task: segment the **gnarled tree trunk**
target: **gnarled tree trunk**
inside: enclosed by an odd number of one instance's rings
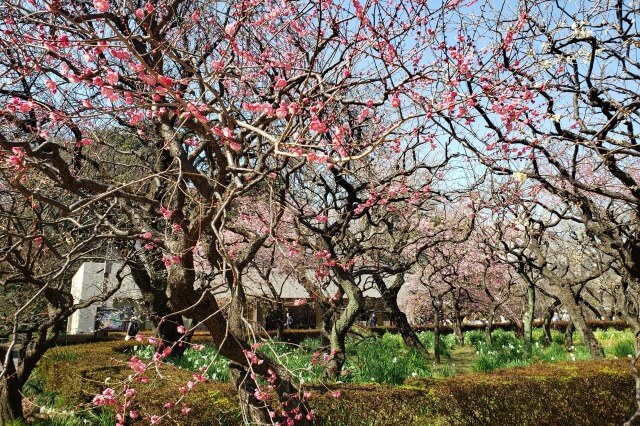
[[[571,318],[571,322],[574,324],[578,332],[582,335],[584,342],[587,347],[592,358],[597,360],[604,359],[604,353],[601,346],[595,337],[592,330],[587,325],[581,309],[576,301],[573,293],[568,284],[561,284],[559,287],[559,296],[563,305],[567,310]]]
[[[13,359],[9,358],[8,362],[3,366],[4,373],[0,379],[0,424],[5,425],[12,421],[23,417],[22,402],[22,395],[20,391],[20,381],[16,371]],[[0,360],[4,362],[8,354],[5,348],[0,347]]]
[[[523,318],[524,346],[525,357],[531,357],[532,353],[532,344],[533,336],[532,338],[533,323],[535,312],[535,305],[536,299],[535,286],[532,281],[528,280],[526,302],[526,306]]]
[[[364,298],[358,286],[354,284],[346,272],[338,271],[337,283],[348,300],[347,305],[333,324],[330,336],[330,343],[331,351],[324,373],[325,377],[336,379],[340,377],[345,360],[345,342],[347,333],[364,307]]]
[[[246,367],[246,363],[239,363],[233,360],[230,364],[230,377],[236,388],[241,403],[241,407],[244,411],[244,418],[256,424],[271,424],[271,419],[269,413],[269,406],[263,399],[259,398],[260,390],[255,379],[251,377],[251,369]],[[249,335],[249,331],[245,322],[246,314],[246,296],[242,285],[238,281],[233,285],[231,301],[228,312],[228,320],[229,330],[236,338],[240,338],[243,341],[248,341]],[[226,281],[228,282],[234,278],[230,277]]]
[[[575,330],[575,326],[573,320],[568,321],[568,322],[564,332],[564,345],[567,350],[567,351],[571,352],[574,350],[573,333]]]
[[[441,314],[442,306],[442,301],[440,297],[438,297],[437,302],[433,304],[434,308],[434,345],[435,363],[439,365],[441,363],[440,348],[440,324],[442,316]]]
[[[171,347],[170,357],[181,357],[186,349],[184,339],[184,335],[178,331],[178,326],[183,324],[182,315],[174,315],[170,307],[168,297],[166,291],[167,286],[166,277],[162,276],[152,277],[153,273],[135,266],[131,264],[130,269],[135,282],[144,294],[148,302],[150,311],[150,318],[155,327],[155,336],[159,339],[159,343],[156,347],[156,351],[162,353],[165,348]],[[153,261],[148,258],[144,261],[148,262]]]
[[[426,347],[420,341],[418,337],[408,321],[406,314],[400,310],[397,301],[398,295],[404,281],[404,274],[399,274],[392,285],[388,287],[384,281],[379,275],[375,274],[373,279],[380,293],[385,304],[389,311],[389,315],[396,326],[398,331],[401,335],[406,346],[412,349],[420,351],[426,354],[428,353]]]
[[[462,328],[462,317],[461,310],[457,303],[454,303],[454,331],[456,335],[458,344],[462,347],[465,343],[464,336]]]
[[[543,325],[543,330],[544,336],[543,345],[546,347],[550,346],[553,340],[552,336],[551,329],[552,320],[557,308],[561,304],[560,300],[556,298],[552,304],[548,306],[546,312],[544,316]]]
[[[250,347],[242,337],[235,334],[232,329],[239,330],[237,321],[242,321],[240,314],[228,322],[211,292],[194,290],[192,284],[195,280],[194,269],[185,265],[194,265],[191,251],[187,250],[180,264],[171,266],[168,270],[167,285],[167,293],[173,312],[180,312],[198,322],[204,323],[220,353],[230,360],[231,372],[244,410],[253,424],[271,424],[275,422],[284,422],[297,414],[302,414],[302,419],[296,424],[310,424],[306,417],[309,411],[293,383],[292,378],[284,367],[267,359],[258,359],[251,356],[252,352]],[[253,374],[267,379],[271,377],[271,383],[279,401],[279,406],[257,394],[258,386]],[[243,294],[237,281],[231,281],[234,302],[242,304]],[[269,417],[269,411],[277,413],[274,418]]]
[[[489,310],[488,316],[487,323],[485,327],[485,332],[486,340],[488,344],[492,344],[493,342],[492,336],[493,326],[495,318],[496,307],[495,303],[492,303]]]

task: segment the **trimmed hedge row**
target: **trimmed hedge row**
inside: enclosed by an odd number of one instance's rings
[[[81,410],[92,407],[91,401],[96,394],[101,393],[107,386],[117,390],[123,387],[118,385],[133,372],[129,366],[130,354],[126,352],[133,349],[137,342],[117,341],[60,347],[48,351],[38,365],[37,375],[45,381],[45,391],[59,393],[59,398],[66,406]],[[198,426],[237,425],[242,424],[235,391],[229,383],[208,382],[198,384],[189,392],[184,400],[193,409],[187,416],[183,416],[178,406],[171,423]],[[149,416],[153,414],[161,415],[167,411],[163,407],[165,403],[175,401],[178,395],[178,388],[193,378],[192,373],[169,365],[163,365],[159,376],[152,367],[147,370],[149,383],[136,383],[137,394],[132,408],[139,409],[142,417],[136,424],[149,424]],[[172,424],[167,421],[162,424]]]
[[[626,359],[613,361],[548,364],[537,364],[529,368],[502,370],[487,374],[469,374],[441,380],[411,379],[403,386],[337,384],[328,387],[313,386],[310,404],[317,414],[317,424],[324,425],[541,425],[619,425],[628,418],[635,408],[633,379]],[[129,342],[107,342],[60,348],[49,351],[39,366],[38,373],[45,381],[47,390],[59,393],[66,403],[75,406],[86,404],[105,387],[105,378],[112,386],[130,374],[126,349],[134,345]],[[171,423],[185,425],[241,425],[241,418],[234,389],[227,383],[207,382],[196,385],[185,400],[193,409],[186,417],[177,412]],[[191,373],[165,365],[161,378],[149,371],[150,383],[137,385],[138,394],[136,402],[144,415],[163,413],[162,405],[176,397],[176,388],[191,378]],[[342,395],[338,398],[332,397],[331,392],[338,390]]]
[[[299,344],[306,338],[318,338],[321,333],[321,329],[288,329],[283,331],[282,340],[294,344]],[[586,320],[587,326],[593,330],[613,328],[617,330],[624,330],[630,328],[623,320]],[[397,329],[394,325],[382,326],[368,327],[363,330],[381,335],[387,332],[396,333]],[[497,322],[493,326],[494,330],[500,329],[513,331],[522,326],[512,322],[502,323]],[[462,331],[485,330],[486,324],[475,324],[463,323],[462,327]],[[551,325],[552,329],[564,332],[569,323],[566,321],[554,321]],[[433,323],[414,327],[414,331],[418,332],[435,330]],[[443,334],[453,333],[454,329],[452,325],[440,325],[440,332]],[[542,320],[536,320],[532,323],[534,327],[540,327],[544,324]],[[267,334],[275,339],[276,331],[269,331]]]

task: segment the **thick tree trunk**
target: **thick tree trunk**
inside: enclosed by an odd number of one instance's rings
[[[159,343],[156,347],[157,352],[162,353],[166,347],[171,347],[171,352],[170,357],[182,357],[187,346],[184,341],[184,335],[178,332],[178,326],[183,324],[182,315],[174,315],[170,307],[168,297],[166,291],[167,285],[165,276],[152,278],[150,273],[144,269],[138,267],[132,266],[130,268],[134,280],[149,300],[150,316],[155,328],[155,336],[159,339]],[[149,259],[145,259],[147,262],[152,261]]]
[[[587,347],[592,358],[596,360],[604,359],[604,353],[599,343],[595,337],[592,330],[587,325],[581,309],[575,299],[575,297],[567,283],[559,287],[559,295],[564,306],[568,312],[574,325],[583,338],[584,342]]]
[[[342,275],[337,278],[339,286],[348,299],[347,305],[333,324],[331,331],[330,341],[331,351],[324,373],[325,377],[337,380],[340,377],[345,360],[345,342],[347,333],[364,307],[364,299],[362,293],[358,287],[351,281],[350,277],[346,276],[346,272],[339,273]]]
[[[282,341],[283,337],[284,329],[284,322],[285,314],[284,303],[278,296],[278,300],[276,302],[276,314],[278,319],[277,322],[276,337],[278,341]]]
[[[231,361],[229,366],[231,379],[237,390],[241,408],[243,411],[243,417],[247,423],[263,425],[271,423],[271,419],[269,415],[269,407],[264,398],[260,397],[262,391],[258,386],[256,381],[252,376],[251,368],[247,368],[247,362],[241,363]],[[235,337],[248,342],[249,332],[244,321],[246,317],[246,297],[241,283],[236,283],[232,293],[232,297],[228,313],[228,322],[229,330]]]
[[[543,333],[544,337],[543,344],[546,347],[550,346],[553,340],[551,330],[552,320],[556,311],[556,308],[561,304],[560,300],[556,299],[552,304],[547,307],[546,312],[544,316],[543,323]]]
[[[0,380],[0,425],[4,425],[8,424],[12,421],[23,417],[22,402],[22,397],[19,377],[17,375],[14,363],[12,359],[10,359],[4,375]],[[6,349],[0,348],[0,360],[4,361],[7,353]]]
[[[532,340],[533,322],[535,314],[535,306],[536,298],[535,285],[530,280],[527,289],[526,306],[523,318],[524,347],[525,357],[531,357],[532,353]]]
[[[211,293],[194,291],[192,283],[196,280],[192,269],[184,266],[192,264],[191,251],[173,250],[186,253],[181,264],[172,266],[169,270],[167,281],[168,285],[168,295],[173,312],[181,311],[195,321],[204,323],[221,354],[230,360],[232,375],[245,412],[254,424],[271,424],[278,421],[285,424],[288,418],[301,414],[302,418],[297,424],[311,424],[305,419],[309,411],[294,385],[291,377],[284,367],[267,359],[258,359],[251,356],[252,352],[246,341],[234,334],[215,298]],[[277,393],[279,402],[265,400],[262,395],[256,393],[257,387],[253,374],[272,381],[273,391]],[[276,413],[275,418],[267,418],[269,410]]]
[[[325,366],[324,376],[329,379],[338,380],[340,376],[343,367],[346,360],[346,342],[346,333],[338,332],[334,325],[332,334],[330,336],[330,345],[331,351],[329,359]]]
[[[405,313],[400,310],[397,301],[398,294],[404,281],[404,275],[401,274],[397,276],[395,281],[391,287],[388,287],[382,278],[378,275],[373,276],[374,281],[388,309],[389,316],[396,326],[398,331],[401,335],[406,346],[427,354],[428,352],[426,348],[420,341],[410,324]]]
[[[634,333],[634,335],[639,336],[640,334],[640,322],[637,311],[631,312],[629,308],[628,304],[624,303],[621,310],[621,316],[623,320],[627,323]],[[620,289],[621,297],[623,300],[627,300],[629,297],[628,293],[629,281],[636,281],[631,277],[626,277],[622,279],[622,285]],[[611,313],[614,309],[612,306]],[[633,287],[637,288],[637,284]]]
[[[574,350],[573,333],[575,331],[575,327],[573,322],[571,319],[567,324],[567,325],[564,332],[564,344],[567,351],[571,352]]]
[[[464,340],[464,336],[462,328],[462,319],[461,310],[456,306],[454,310],[454,329],[457,339],[457,341],[460,346],[464,346],[465,342]]]
[[[440,352],[440,330],[441,312],[440,308],[436,308],[434,315],[434,348],[435,364],[439,365],[441,363]]]
[[[492,336],[493,326],[495,318],[496,305],[492,304],[489,310],[489,312],[487,322],[485,329],[486,340],[489,345],[493,344]]]
[[[548,309],[544,316],[543,321],[543,346],[547,347],[550,346],[553,340],[551,330],[551,326],[554,313],[554,309]]]
[[[637,333],[636,335],[635,343],[636,351],[635,355],[632,359],[630,365],[632,373],[634,377],[635,386],[635,390],[636,410],[628,420],[624,424],[624,426],[629,426],[636,425],[640,423],[640,371],[638,368],[638,363],[640,360],[640,346],[639,337]]]
[[[335,315],[336,311],[335,306],[325,303],[323,303],[324,311],[323,309],[322,318],[321,343],[322,347],[327,348],[331,348],[331,337],[333,325],[335,321]]]
[[[13,421],[23,417],[22,404],[22,397],[20,393],[13,384],[9,383],[11,380],[0,379],[0,425],[6,425]]]
[[[182,316],[180,315],[174,316],[168,311],[163,317],[153,322],[156,326],[155,334],[159,341],[155,351],[161,353],[167,348],[172,348],[169,357],[178,358],[182,356],[187,347],[187,343],[185,340],[185,335],[178,331],[178,326],[183,324]]]

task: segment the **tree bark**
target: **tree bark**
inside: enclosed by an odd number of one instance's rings
[[[344,271],[337,271],[337,282],[342,291],[346,296],[348,300],[347,305],[333,324],[331,331],[330,340],[331,351],[324,373],[325,377],[330,378],[335,380],[339,379],[345,360],[345,342],[347,333],[364,307],[364,299],[361,291],[351,280]]]
[[[457,337],[458,344],[463,347],[465,343],[464,339],[464,335],[462,329],[462,320],[461,311],[459,307],[458,307],[456,302],[454,309],[454,323],[455,333]]]
[[[434,319],[434,346],[435,364],[439,365],[441,363],[440,352],[440,332],[441,310],[440,306],[435,308]]]
[[[241,408],[245,419],[249,419],[254,424],[270,424],[269,407],[267,403],[258,397],[260,390],[255,379],[251,375],[251,369],[247,368],[246,363],[239,363],[236,361],[230,363],[230,373],[231,379],[235,386],[239,396]],[[249,335],[247,327],[244,321],[246,317],[246,296],[243,287],[240,282],[234,282],[232,290],[232,299],[229,307],[228,320],[229,331],[236,337],[244,341],[248,341]],[[227,282],[233,281],[233,277],[228,277]]]
[[[276,314],[278,319],[276,323],[277,328],[276,329],[276,337],[278,341],[282,341],[283,337],[284,329],[284,322],[285,314],[284,303],[279,296],[276,302]]]
[[[560,304],[560,302],[557,298],[552,304],[547,307],[543,322],[543,330],[544,336],[543,345],[546,347],[550,346],[553,340],[552,338],[551,327],[553,317],[555,313],[556,309]]]
[[[572,320],[570,320],[567,324],[564,334],[564,344],[567,351],[571,352],[574,350],[573,333],[575,330],[575,326]]]
[[[535,286],[533,282],[529,280],[528,283],[527,290],[526,307],[523,318],[524,346],[525,357],[531,357],[532,353],[532,338],[533,322],[535,314],[535,303],[536,299]]]
[[[192,287],[195,280],[191,250],[173,250],[184,254],[181,265],[173,265],[168,269],[167,284],[167,293],[172,312],[180,312],[198,322],[205,324],[215,344],[219,349],[220,354],[229,359],[234,383],[245,412],[254,424],[271,424],[278,421],[286,423],[288,416],[293,412],[302,414],[302,419],[298,424],[311,424],[305,419],[309,411],[293,383],[292,378],[283,366],[266,359],[251,361],[249,354],[251,349],[247,342],[231,330],[235,324],[228,322],[213,295],[207,291],[197,291]],[[274,403],[256,399],[255,392],[258,388],[253,375],[272,379],[273,390],[277,393],[280,406],[270,407]],[[237,281],[231,281],[229,284],[237,299]],[[275,418],[268,417],[269,410],[277,413]]]
[[[0,380],[0,424],[5,425],[12,421],[23,417],[22,402],[22,395],[20,391],[20,381],[16,371],[13,359],[10,358],[7,366],[5,366],[6,372]],[[8,351],[0,346],[0,360],[4,361]]]
[[[331,348],[331,337],[333,325],[336,319],[336,307],[328,303],[322,302],[323,309],[322,318],[321,343],[322,347],[327,348]]]
[[[624,426],[631,426],[640,423],[640,371],[638,368],[638,363],[640,359],[640,335],[636,331],[635,346],[636,352],[630,363],[631,370],[634,377],[635,391],[636,410],[628,420],[624,424]]]
[[[495,317],[496,305],[492,304],[489,310],[489,312],[487,322],[485,329],[486,340],[489,345],[493,344],[492,335],[493,325]]]
[[[409,322],[405,313],[400,310],[397,301],[398,294],[404,281],[404,274],[399,274],[396,278],[392,286],[388,287],[382,278],[377,274],[373,276],[374,283],[376,284],[386,306],[389,310],[389,315],[396,326],[398,331],[401,335],[406,346],[409,348],[417,350],[425,354],[428,354],[426,347],[422,344]]]
[[[170,307],[168,297],[166,291],[167,285],[165,276],[159,276],[153,277],[148,271],[134,265],[130,265],[130,269],[135,282],[147,298],[150,310],[150,317],[155,327],[155,336],[159,339],[159,343],[156,347],[156,351],[160,353],[167,347],[172,347],[170,357],[176,358],[181,357],[186,349],[186,345],[184,341],[184,335],[178,332],[178,325],[183,325],[182,315],[174,315]],[[145,258],[143,261],[152,263],[152,259]]]
[[[552,341],[551,326],[553,315],[555,310],[551,308],[548,308],[544,316],[543,321],[543,346],[548,347],[550,346]]]
[[[559,295],[564,306],[568,312],[574,325],[583,338],[584,342],[588,349],[591,356],[594,360],[599,360],[604,359],[604,353],[599,343],[595,337],[592,330],[587,325],[581,309],[575,299],[575,297],[568,284],[563,284],[559,286]]]

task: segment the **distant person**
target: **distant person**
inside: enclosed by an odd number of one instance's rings
[[[294,322],[293,318],[288,311],[286,312],[285,325],[287,329],[292,328],[293,322]]]
[[[136,337],[140,329],[140,326],[138,320],[135,316],[134,316],[130,318],[128,326],[126,332],[125,340],[129,340]]]
[[[372,313],[368,321],[368,323],[369,327],[373,327],[376,326],[376,317],[375,313],[376,312]]]

